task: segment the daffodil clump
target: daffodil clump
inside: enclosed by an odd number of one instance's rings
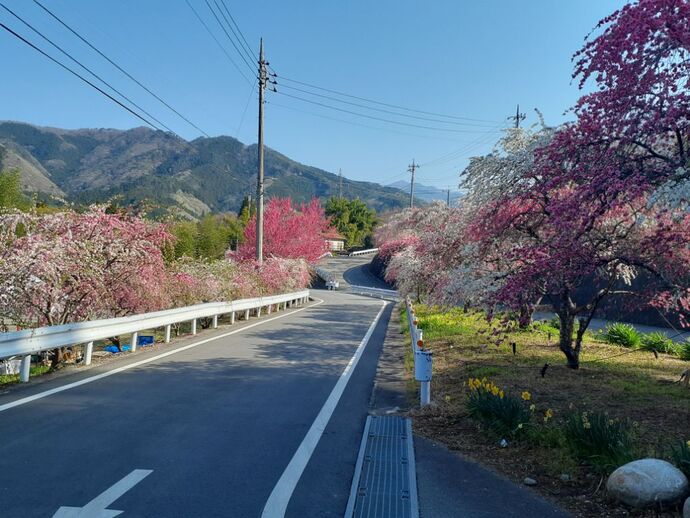
[[[467,383],[469,391],[467,406],[470,415],[483,421],[499,435],[504,436],[514,437],[522,432],[531,419],[531,414],[525,405],[525,399],[511,396],[498,386],[486,378],[470,378]]]
[[[590,412],[574,412],[566,421],[563,429],[568,446],[574,455],[581,460],[587,462],[600,472],[606,473],[633,459],[636,451],[635,439],[632,425],[626,421],[610,418],[606,413]]]

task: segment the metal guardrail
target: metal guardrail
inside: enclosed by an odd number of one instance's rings
[[[369,254],[373,254],[377,253],[379,249],[377,248],[371,248],[373,249],[368,249],[356,251],[349,253],[350,257]]]
[[[397,301],[399,297],[397,290],[393,290],[376,288],[364,286],[356,285],[349,285],[348,290],[350,292],[379,298],[383,299],[387,299]]]
[[[93,350],[93,342],[131,333],[131,350],[136,351],[139,330],[165,327],[165,343],[169,342],[171,337],[171,325],[184,322],[191,322],[191,329],[193,336],[197,331],[197,319],[212,317],[214,329],[218,324],[218,317],[229,313],[234,324],[236,312],[244,312],[245,319],[249,318],[251,310],[256,310],[256,316],[260,316],[262,308],[266,308],[267,313],[271,313],[273,306],[278,310],[305,303],[309,298],[309,289],[285,294],[226,302],[217,302],[117,318],[97,320],[44,327],[0,334],[0,359],[21,356],[20,378],[21,382],[27,382],[29,378],[31,355],[61,347],[85,344],[84,364],[90,364]]]
[[[339,283],[333,275],[329,272],[319,267],[315,267],[315,271],[318,276],[325,282],[327,289],[332,290],[339,288]]]
[[[414,361],[414,370],[415,380],[420,382],[420,406],[425,406],[430,404],[430,382],[432,378],[432,372],[433,354],[431,351],[424,349],[423,332],[418,326],[418,321],[409,297],[407,297],[405,301],[408,326],[410,333],[412,350]]]

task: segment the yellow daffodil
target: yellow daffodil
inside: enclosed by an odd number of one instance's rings
[[[534,412],[536,410],[536,406],[535,404],[531,404],[529,408],[530,408],[530,411]]]
[[[522,399],[526,401],[528,401],[531,399],[531,395],[530,392],[526,391],[523,391],[521,395]]]

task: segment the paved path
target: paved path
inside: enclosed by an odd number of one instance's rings
[[[690,339],[690,330],[684,329],[676,330],[669,327],[660,327],[634,323],[629,324],[642,333],[646,333],[659,332],[663,334],[677,342],[681,342]],[[603,330],[609,325],[616,321],[594,318],[590,323],[588,329],[593,332]],[[545,311],[540,312],[535,312],[534,316],[534,320],[549,320],[555,317],[557,313]]]
[[[50,517],[62,506],[123,510],[126,517],[259,517],[271,494],[288,503],[285,516],[341,517],[344,513],[378,359],[392,305],[387,305],[366,346],[325,427],[313,426],[337,385],[343,387],[342,376],[382,306],[381,301],[340,293],[316,292],[324,303],[248,321],[258,325],[225,337],[228,331],[243,327],[245,323],[179,341],[167,351],[214,337],[218,338],[141,366],[0,412],[0,515],[7,518]],[[0,397],[0,407],[13,401],[155,355],[161,351],[144,351],[105,366],[16,389]],[[302,441],[311,434],[314,451]],[[57,516],[72,516],[73,510],[64,509]]]

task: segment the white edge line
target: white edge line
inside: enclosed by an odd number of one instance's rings
[[[372,417],[371,415],[367,415],[364,429],[360,445],[360,448],[354,471],[351,488],[349,499],[344,517],[347,518],[352,518],[354,511],[358,490],[366,447],[368,439],[370,425]]]
[[[193,348],[243,331],[312,308],[325,302],[319,298],[311,297],[318,301],[317,303],[276,316],[247,325],[226,333],[209,338],[142,360],[96,375],[71,383],[57,387],[1,405],[0,406],[0,412],[38,400],[49,396],[58,393],[90,383],[155,361]]]
[[[261,518],[280,518],[284,517],[287,507],[296,486],[322,435],[369,340],[388,302],[382,302],[381,308],[357,348],[354,354],[343,371],[320,411],[271,493],[264,507]]]
[[[407,430],[408,460],[410,496],[411,518],[419,518],[419,509],[418,494],[416,474],[416,469],[414,445],[413,441],[412,422],[410,418],[406,418]]]

